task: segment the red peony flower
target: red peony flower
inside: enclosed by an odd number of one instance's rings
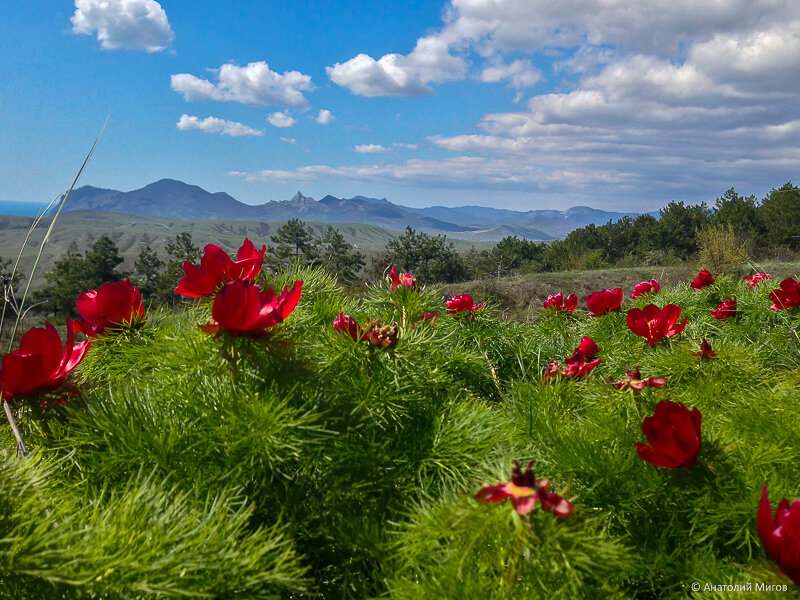
[[[759,272],[749,276],[745,277],[745,280],[748,284],[750,288],[754,288],[758,284],[769,279],[772,279],[772,275],[769,273],[763,272]]]
[[[613,387],[618,390],[625,390],[629,388],[636,391],[639,391],[646,387],[663,387],[668,381],[664,378],[655,378],[657,377],[642,378],[638,365],[632,372],[626,365],[626,375],[618,381],[614,381],[610,376],[609,379]]]
[[[711,343],[708,339],[704,339],[701,343],[700,350],[697,352],[693,353],[693,356],[699,356],[703,360],[709,360],[709,359],[717,356],[717,352],[713,351]]]
[[[657,404],[653,416],[644,419],[642,427],[649,445],[636,442],[637,452],[642,459],[656,466],[668,468],[691,467],[695,465],[701,446],[701,425],[702,415],[696,407],[691,411],[683,404],[665,400]]]
[[[348,335],[355,341],[359,341],[363,338],[361,330],[357,322],[349,315],[343,314],[340,310],[338,317],[333,320],[333,328],[337,331],[343,334]]]
[[[620,308],[623,298],[623,293],[621,288],[617,288],[612,290],[606,289],[602,291],[593,293],[588,296],[586,300],[587,307],[593,317],[599,316],[611,310],[615,310]]]
[[[398,275],[393,265],[389,274],[391,291],[394,291],[398,288],[403,288],[403,287],[415,290],[417,289],[417,280],[407,272],[403,275]]]
[[[472,296],[468,292],[454,297],[446,301],[447,311],[451,314],[470,313],[484,308],[484,303],[474,304]]]
[[[550,294],[547,299],[543,302],[543,307],[546,309],[552,310],[556,312],[564,312],[573,313],[577,307],[578,301],[577,295],[573,293],[568,295],[566,299],[564,299],[562,293],[560,292],[555,295]]]
[[[81,293],[76,302],[77,312],[86,321],[75,321],[71,324],[76,332],[80,332],[90,337],[107,334],[108,330],[124,325],[129,325],[144,317],[145,310],[138,287],[132,286],[130,279],[122,281],[103,284],[98,290],[91,290]]]
[[[717,320],[726,320],[736,315],[737,309],[737,298],[728,298],[711,311],[711,316]]]
[[[658,281],[654,279],[651,279],[650,282],[641,282],[635,285],[633,290],[630,297],[634,299],[642,295],[652,293],[656,293],[660,290],[660,286]]]
[[[5,400],[11,401],[21,396],[30,396],[42,391],[57,389],[62,385],[68,374],[74,370],[83,359],[91,343],[86,341],[73,345],[73,322],[67,318],[67,340],[62,349],[61,339],[55,327],[46,321],[45,328],[34,327],[21,336],[20,348],[3,356],[0,371],[0,384],[3,390],[2,395]]]
[[[568,516],[573,512],[573,505],[565,499],[554,493],[548,492],[549,479],[535,479],[532,469],[533,461],[529,461],[523,474],[518,461],[514,461],[510,482],[482,488],[475,496],[480,501],[491,503],[497,503],[509,498],[514,509],[519,515],[531,513],[538,499],[544,509],[559,517]]]
[[[266,330],[284,321],[292,312],[300,299],[303,281],[295,281],[291,291],[285,286],[279,298],[272,289],[261,294],[259,286],[240,280],[234,280],[224,284],[215,297],[212,308],[212,323],[199,326],[204,332],[216,334],[223,330],[235,336],[246,335],[261,337],[267,334]]]
[[[573,355],[577,354],[581,356],[586,360],[592,360],[600,350],[596,342],[590,336],[584,336],[575,351]],[[567,359],[568,362],[571,359]]]
[[[666,304],[662,310],[653,304],[649,304],[643,309],[633,308],[628,311],[626,321],[630,330],[635,334],[646,338],[648,345],[653,346],[662,338],[676,335],[685,329],[687,318],[678,324],[677,322],[681,314],[681,308],[673,304]]]
[[[780,500],[773,517],[771,504],[768,497],[767,486],[763,485],[762,496],[757,515],[757,530],[761,541],[767,553],[780,567],[781,571],[791,579],[795,584],[800,585],[800,499],[794,501],[790,504],[785,498]]]
[[[704,269],[700,271],[697,277],[693,281],[690,285],[693,289],[699,290],[704,288],[710,285],[714,282],[714,277],[709,271]]]
[[[211,244],[205,246],[200,268],[187,261],[183,263],[182,268],[185,274],[175,289],[175,293],[190,297],[198,298],[213,295],[219,286],[227,281],[240,280],[252,282],[261,270],[264,256],[266,251],[266,246],[262,246],[261,250],[257,251],[251,241],[246,237],[238,252],[236,263],[231,259],[227,253],[218,246]]]
[[[774,290],[770,293],[769,298],[774,304],[769,308],[772,310],[786,309],[800,306],[800,282],[795,281],[792,277],[788,277],[781,282],[779,288]]]
[[[574,354],[565,360],[565,365],[562,365],[555,360],[550,361],[543,374],[543,383],[552,380],[560,376],[564,378],[573,379],[582,378],[589,374],[596,366],[603,362],[601,359],[596,359],[586,363],[585,358],[577,350]]]
[[[366,323],[363,329],[364,333],[362,339],[368,339],[374,345],[380,348],[384,348],[388,347],[396,342],[398,335],[398,326],[394,322],[389,325],[383,325],[379,319],[372,322]]]

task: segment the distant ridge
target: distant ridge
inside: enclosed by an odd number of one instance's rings
[[[419,231],[475,241],[493,241],[509,235],[544,241],[564,236],[574,229],[590,224],[600,224],[637,214],[604,211],[583,206],[574,207],[565,211],[549,210],[516,211],[477,206],[413,208],[395,204],[384,198],[378,199],[361,196],[341,199],[328,194],[320,200],[305,196],[299,190],[290,200],[269,202],[259,205],[246,205],[223,192],[211,193],[197,186],[171,179],[163,179],[139,189],[128,192],[84,186],[73,191],[65,210],[113,211],[164,218],[191,220],[228,220],[281,221],[296,218],[331,223],[360,223],[396,230],[410,226]]]

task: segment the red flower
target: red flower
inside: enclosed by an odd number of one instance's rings
[[[599,358],[585,364],[585,358],[577,349],[574,354],[565,360],[565,365],[563,366],[555,360],[551,360],[544,372],[543,377],[543,382],[554,379],[559,376],[564,378],[573,379],[582,378],[589,374],[596,366],[603,362]]]
[[[665,400],[657,404],[653,416],[644,419],[642,427],[649,445],[636,442],[637,452],[642,459],[654,465],[667,468],[692,467],[696,462],[701,446],[701,425],[702,415],[696,407],[691,411],[683,404]]]
[[[279,299],[273,290],[261,293],[259,287],[241,280],[235,280],[224,284],[215,297],[212,308],[213,323],[199,326],[204,332],[216,334],[223,330],[235,336],[248,334],[258,338],[267,334],[266,330],[284,321],[295,308],[301,295],[303,281],[295,281],[291,291],[285,286]]]
[[[650,293],[655,293],[660,290],[660,286],[658,281],[654,279],[651,279],[650,282],[641,282],[635,285],[633,290],[630,297],[634,299],[642,295]]]
[[[338,317],[333,320],[333,328],[337,331],[343,334],[348,335],[355,341],[359,341],[363,338],[361,330],[357,322],[349,315],[343,314],[340,310]]]
[[[623,293],[621,288],[616,288],[612,290],[606,289],[602,291],[593,293],[588,296],[586,300],[586,304],[592,316],[596,317],[605,313],[611,310],[615,310],[620,308],[623,298]]]
[[[228,281],[239,280],[250,282],[259,274],[267,247],[263,245],[261,250],[257,251],[251,241],[246,237],[238,252],[236,263],[231,259],[227,253],[218,246],[211,244],[205,246],[200,268],[187,261],[183,263],[182,268],[185,274],[175,289],[175,293],[190,297],[198,298],[213,295],[220,285]]]
[[[380,348],[385,348],[395,343],[398,336],[398,326],[394,322],[390,325],[383,325],[379,319],[373,322],[368,322],[363,328],[365,332],[362,339],[368,339],[374,345]]]
[[[754,288],[757,284],[768,279],[772,279],[772,275],[769,273],[763,272],[759,272],[749,276],[745,277],[745,280],[748,284],[750,288]]]
[[[407,272],[403,275],[398,275],[393,265],[389,273],[390,283],[390,287],[391,291],[395,291],[397,288],[401,288],[403,287],[415,290],[417,289],[417,282],[415,278]]]
[[[446,301],[446,306],[449,313],[454,315],[466,312],[470,313],[484,308],[484,304],[474,304],[472,296],[468,292],[454,297]]]
[[[704,339],[701,343],[700,350],[697,352],[693,353],[693,356],[699,356],[703,360],[709,360],[709,359],[717,356],[717,352],[713,351],[711,343],[708,339]]]
[[[687,322],[687,318],[678,324],[677,322],[681,314],[681,308],[673,304],[666,304],[662,310],[653,304],[649,304],[643,309],[633,308],[628,311],[626,321],[630,330],[637,335],[645,337],[649,346],[655,345],[661,338],[674,336],[683,331]]]
[[[76,321],[72,323],[74,330],[90,337],[107,334],[108,330],[123,325],[130,325],[144,316],[145,311],[138,287],[132,286],[130,279],[122,281],[103,284],[98,290],[91,290],[81,293],[76,302],[77,312],[86,321]]]
[[[737,298],[728,298],[711,311],[711,316],[717,320],[726,320],[736,315],[737,309]]]
[[[73,323],[67,318],[67,341],[63,348],[60,336],[54,326],[46,321],[45,328],[33,327],[21,337],[20,348],[3,356],[0,372],[0,384],[3,390],[2,395],[4,399],[10,401],[20,396],[30,396],[42,391],[55,389],[61,386],[70,372],[74,370],[83,359],[91,343],[86,341],[73,345]]]
[[[626,375],[618,381],[614,381],[611,377],[609,379],[613,387],[618,390],[624,390],[629,388],[636,391],[640,391],[645,387],[663,387],[668,381],[664,378],[655,378],[657,377],[642,378],[638,365],[632,372],[626,365]]]
[[[704,269],[700,271],[697,277],[693,281],[690,285],[693,289],[699,290],[704,288],[710,285],[714,282],[714,277],[709,271]]]
[[[763,485],[762,496],[757,515],[757,530],[762,543],[767,553],[780,567],[782,572],[790,578],[795,584],[800,585],[800,500],[795,500],[790,504],[785,498],[780,501],[773,517],[771,504],[768,497],[767,486]]]
[[[577,354],[583,357],[584,359],[589,360],[593,359],[599,351],[599,347],[593,339],[588,336],[584,336],[575,351],[573,355]],[[566,360],[569,362],[570,358]]]
[[[559,517],[568,516],[573,512],[573,505],[559,495],[547,491],[549,484],[549,479],[535,479],[532,469],[533,461],[529,461],[523,474],[518,461],[514,461],[511,480],[508,482],[482,488],[476,495],[476,499],[490,503],[497,503],[509,498],[514,509],[519,515],[531,513],[538,499],[544,509]]]
[[[781,282],[779,288],[774,290],[770,293],[769,298],[774,304],[769,308],[772,310],[786,309],[800,306],[800,282],[795,281],[792,277],[788,277]]]
[[[577,307],[578,301],[577,295],[573,293],[568,295],[566,299],[564,299],[562,293],[560,292],[555,295],[550,294],[547,299],[543,302],[543,307],[557,312],[564,312],[573,313]]]
[[[417,322],[431,321],[429,322],[434,323],[438,320],[438,314],[430,312],[423,312]]]

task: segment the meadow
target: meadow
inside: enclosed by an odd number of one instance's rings
[[[178,287],[200,297],[175,311],[149,310],[120,282],[103,300],[123,312],[125,325],[92,312],[96,296],[83,296],[81,335],[75,332],[75,354],[86,354],[58,388],[18,392],[10,400],[29,454],[21,459],[8,429],[0,460],[0,596],[8,598],[517,598],[729,598],[749,588],[765,598],[794,595],[800,566],[783,556],[784,575],[764,548],[764,526],[755,525],[764,489],[774,511],[780,500],[799,498],[800,307],[770,310],[780,279],[767,279],[752,287],[740,277],[719,276],[700,290],[690,287],[691,276],[631,299],[632,285],[616,293],[600,280],[588,305],[582,289],[552,289],[550,293],[579,291],[575,311],[546,309],[518,321],[474,291],[474,300],[405,275],[373,282],[360,297],[347,294],[325,270],[296,267],[270,278],[241,256],[222,270],[232,281],[205,280],[192,269]],[[671,429],[679,449],[658,440],[664,408],[672,406]],[[646,338],[633,332],[645,311],[653,324]],[[681,314],[663,318],[650,313],[672,304]],[[736,310],[717,308],[727,298],[737,298]],[[10,368],[4,359],[4,384],[8,390]]]

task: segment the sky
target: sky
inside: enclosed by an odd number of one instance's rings
[[[254,204],[290,198],[297,190],[311,197],[366,195],[412,206],[473,204],[522,210],[586,205],[608,210],[650,211],[671,201],[712,202],[728,188],[760,197],[790,180],[800,181],[800,2],[792,0],[464,0],[414,2],[297,0],[290,2],[139,0],[41,0],[11,3],[0,22],[0,200],[48,201],[69,185],[108,115],[108,125],[80,184],[129,191],[163,178],[177,179]]]

